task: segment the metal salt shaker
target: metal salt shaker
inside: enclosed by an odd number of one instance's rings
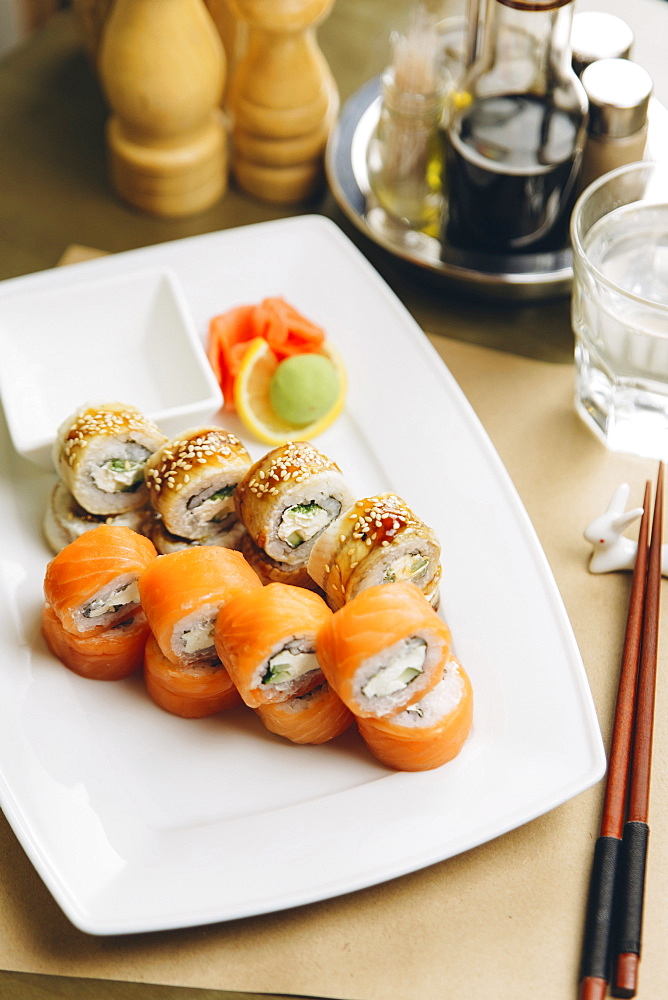
[[[620,58],[598,59],[585,68],[581,77],[589,102],[589,122],[579,183],[580,191],[598,177],[620,166],[643,159],[647,139],[649,103],[653,87],[652,79],[645,69],[631,60]]]

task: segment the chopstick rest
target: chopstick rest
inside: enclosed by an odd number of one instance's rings
[[[628,483],[621,483],[613,495],[604,513],[593,519],[583,531],[584,538],[593,546],[589,566],[589,573],[602,574],[624,570],[633,570],[637,554],[637,542],[622,533],[642,516],[643,507],[626,510],[630,489]],[[668,577],[668,545],[663,544],[662,549],[662,574]]]

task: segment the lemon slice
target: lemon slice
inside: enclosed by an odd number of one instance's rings
[[[327,344],[322,351],[336,366],[340,380],[340,391],[335,403],[326,413],[313,422],[304,426],[296,426],[288,423],[278,417],[270,401],[270,384],[279,362],[264,338],[256,338],[250,342],[234,384],[234,402],[241,422],[263,443],[279,445],[288,441],[308,440],[320,434],[336,420],[343,408],[346,391],[346,379],[344,366],[336,351]]]

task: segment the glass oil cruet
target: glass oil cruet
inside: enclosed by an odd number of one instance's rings
[[[574,0],[487,0],[480,46],[452,98],[452,110],[445,135],[449,209],[444,220],[443,242],[460,249],[500,254],[551,252],[567,247],[568,222],[575,195],[586,131],[588,98],[572,67],[570,41]]]
[[[384,210],[391,223],[438,238],[441,218],[442,202],[441,178],[443,151],[440,130],[449,76],[444,68],[442,43],[433,14],[421,3],[412,10],[405,33],[395,32],[391,35],[392,61],[381,76],[381,99],[379,119],[367,147],[366,161],[371,200]]]

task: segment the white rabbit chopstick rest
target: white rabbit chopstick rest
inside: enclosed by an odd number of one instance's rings
[[[615,492],[605,513],[593,520],[584,531],[584,538],[594,546],[589,566],[590,573],[604,573],[622,570],[633,570],[637,553],[637,543],[621,533],[643,514],[642,506],[625,511],[630,491],[629,485],[623,482]],[[668,547],[665,543],[662,547],[662,575],[668,576]]]

